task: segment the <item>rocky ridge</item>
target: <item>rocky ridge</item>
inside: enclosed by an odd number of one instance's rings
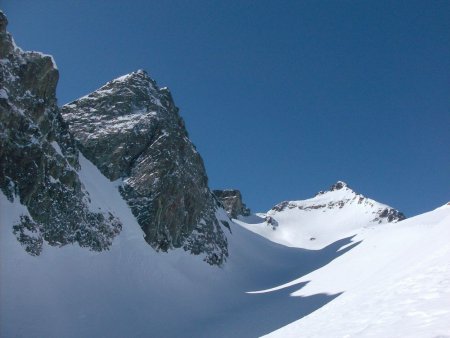
[[[63,106],[61,110],[63,116],[76,140],[81,151],[110,181],[120,180],[122,184],[120,190],[145,234],[145,239],[154,249],[163,251],[181,247],[194,254],[206,254],[205,260],[211,264],[222,264],[228,255],[227,240],[222,227],[228,225],[227,220],[220,221],[217,215],[220,206],[208,187],[208,180],[202,159],[189,139],[183,120],[178,113],[170,92],[167,88],[159,88],[154,80],[143,70],[139,70],[111,81],[92,93]]]
[[[52,57],[36,52],[25,52],[16,46],[10,34],[6,31],[7,19],[0,10],[0,189],[11,202],[18,197],[21,203],[27,207],[29,215],[23,215],[18,223],[13,226],[13,231],[19,241],[31,255],[37,255],[41,253],[44,241],[53,246],[61,246],[72,243],[98,251],[108,249],[113,239],[121,230],[121,222],[109,212],[91,211],[89,194],[84,188],[79,178],[78,150],[59,111],[55,94],[59,74]]]
[[[243,202],[242,196],[239,190],[233,189],[227,189],[225,190],[213,190],[214,195],[217,197],[230,217],[236,219],[239,215],[244,216],[250,216],[250,209],[246,207],[246,206]]]

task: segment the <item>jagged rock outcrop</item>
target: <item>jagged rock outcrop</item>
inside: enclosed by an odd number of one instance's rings
[[[6,30],[7,19],[0,10],[0,188],[10,201],[19,198],[21,203],[27,207],[29,215],[23,215],[20,221],[14,225],[12,231],[30,254],[39,256],[44,242],[57,246],[73,243],[98,251],[107,249],[121,229],[121,223],[110,213],[92,212],[89,207],[89,196],[82,186],[77,173],[79,168],[78,151],[56,104],[55,92],[59,74],[52,58],[37,52],[25,52],[16,46],[11,36]]]
[[[189,139],[183,120],[180,116],[168,89],[158,87],[145,71],[140,70],[109,82],[94,92],[62,107],[62,113],[83,154],[98,167],[103,174],[111,180],[122,180],[120,191],[144,231],[146,241],[157,250],[167,251],[172,248],[182,247],[195,254],[206,254],[205,260],[211,264],[220,264],[228,257],[227,240],[222,228],[223,223],[218,220],[216,212],[219,207],[208,186],[208,181],[202,159]]]
[[[225,190],[213,190],[214,194],[222,204],[230,217],[233,218],[237,218],[238,215],[246,216],[250,216],[250,211],[243,202],[241,194],[239,190],[231,189]]]
[[[333,209],[351,208],[366,209],[366,214],[370,215],[369,221],[373,223],[382,223],[397,222],[406,218],[402,212],[368,198],[361,194],[354,192],[345,182],[339,181],[332,185],[329,190],[318,192],[314,198],[301,201],[285,201],[280,203],[275,206],[268,212],[266,217],[271,218],[277,212],[281,212],[287,209],[297,209],[306,211],[319,210],[323,212]]]

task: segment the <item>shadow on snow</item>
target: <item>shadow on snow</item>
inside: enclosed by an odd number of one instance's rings
[[[210,337],[257,337],[271,332],[303,317],[320,308],[340,295],[341,293],[331,295],[327,294],[318,294],[306,297],[294,297],[290,295],[305,286],[308,282],[302,282],[263,293],[251,294],[242,292],[228,293],[227,299],[220,299],[221,304],[211,315],[194,322],[190,330],[186,331],[189,335]],[[269,241],[263,238],[252,238],[252,241],[245,241],[248,245],[256,243],[256,247],[250,250],[258,249],[260,243],[266,247],[255,257],[244,259],[247,255],[238,249],[246,250],[249,248],[237,248],[235,254],[241,257],[238,262],[230,262],[236,270],[234,276],[241,280],[237,283],[247,291],[273,288],[298,279],[324,266],[361,243],[359,242],[352,243],[352,236],[337,241],[320,250],[312,250],[289,248]],[[241,228],[243,237],[248,230]]]

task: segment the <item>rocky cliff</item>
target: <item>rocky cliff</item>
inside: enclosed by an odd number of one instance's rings
[[[181,247],[194,254],[202,254],[209,264],[221,265],[228,255],[227,240],[222,227],[229,227],[228,219],[210,190],[202,159],[189,139],[183,122],[168,90],[158,88],[155,82],[142,70],[111,81],[97,91],[59,109],[55,94],[59,74],[52,57],[35,52],[25,52],[16,46],[11,36],[6,30],[7,19],[0,11],[0,188],[10,201],[18,198],[28,211],[11,229],[29,254],[40,255],[44,242],[59,246],[74,243],[99,251],[108,249],[123,225],[113,214],[94,208],[79,176],[79,150],[108,178],[121,181],[120,191],[145,233],[145,239],[154,249],[164,251]]]
[[[56,104],[55,91],[59,75],[52,58],[37,52],[25,52],[16,46],[11,36],[6,30],[7,20],[4,14],[0,11],[0,188],[10,201],[19,198],[21,203],[27,207],[29,215],[23,215],[18,223],[13,226],[13,231],[19,241],[31,255],[40,255],[44,241],[53,246],[60,246],[72,243],[98,251],[106,249],[111,245],[113,238],[121,231],[121,222],[108,212],[90,211],[90,198],[80,181],[77,171],[79,167],[78,158],[79,153]]]
[[[213,190],[214,194],[222,204],[224,208],[227,212],[230,217],[236,219],[239,215],[246,216],[250,216],[250,211],[243,202],[241,194],[239,190],[231,189],[225,190]]]
[[[144,232],[146,241],[155,249],[164,251],[181,247],[195,254],[206,253],[206,261],[212,264],[221,264],[228,255],[226,237],[222,229],[222,224],[216,215],[219,206],[208,187],[208,181],[202,159],[189,138],[182,119],[168,89],[158,87],[145,71],[140,70],[109,82],[94,92],[62,107],[62,114],[84,155],[97,166],[104,175],[111,180],[120,180],[122,184],[120,190]]]

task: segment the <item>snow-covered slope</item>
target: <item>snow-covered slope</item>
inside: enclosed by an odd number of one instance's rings
[[[91,198],[91,208],[109,211],[123,222],[123,230],[115,239],[109,251],[99,253],[86,250],[75,245],[54,248],[45,243],[41,256],[34,257],[27,254],[12,234],[12,225],[28,211],[16,200],[12,204],[0,192],[0,301],[0,337],[9,337],[227,337],[231,336],[252,337],[266,334],[312,312],[333,299],[334,295],[315,295],[301,299],[289,297],[285,290],[262,295],[247,294],[247,291],[265,289],[288,282],[327,264],[346,251],[338,249],[350,243],[350,239],[344,239],[320,251],[289,248],[271,242],[236,225],[231,226],[232,234],[228,234],[230,257],[222,268],[205,264],[200,256],[192,255],[180,249],[164,253],[154,251],[142,240],[143,232],[117,189],[117,183],[108,181],[91,162],[80,156],[81,169],[79,176]],[[225,214],[217,218],[228,218]]]
[[[11,225],[28,210],[16,202],[12,204],[0,193],[0,255],[1,259],[0,290],[0,336],[79,337],[181,337],[254,337],[269,334],[280,337],[409,336],[429,337],[450,334],[447,324],[450,320],[449,306],[450,206],[395,224],[376,224],[363,228],[355,238],[338,238],[331,244],[318,250],[291,248],[274,243],[237,225],[231,225],[232,234],[228,234],[230,258],[222,268],[204,264],[202,257],[191,255],[181,249],[165,253],[154,252],[142,239],[143,233],[117,189],[117,183],[108,181],[88,160],[81,156],[79,177],[95,203],[91,205],[92,210],[100,209],[110,211],[124,223],[123,231],[118,235],[109,251],[100,253],[84,250],[74,244],[59,248],[48,246],[38,258],[28,255],[14,238]]]
[[[392,225],[386,224],[365,229],[352,240],[361,243],[328,265],[283,286],[264,291],[268,292],[298,285],[298,289],[290,296],[303,297],[320,293],[331,294],[342,293],[338,298],[309,315],[267,336],[274,337],[450,337],[450,205],[446,205],[431,212]]]
[[[320,249],[343,237],[354,235],[366,226],[403,220],[405,218],[402,213],[386,205],[375,201],[355,192],[343,182],[339,181],[326,192],[321,191],[313,198],[300,201],[288,201],[280,203],[265,214],[259,214],[246,217],[240,217],[236,222],[248,229],[274,242],[288,246],[312,249]]]

